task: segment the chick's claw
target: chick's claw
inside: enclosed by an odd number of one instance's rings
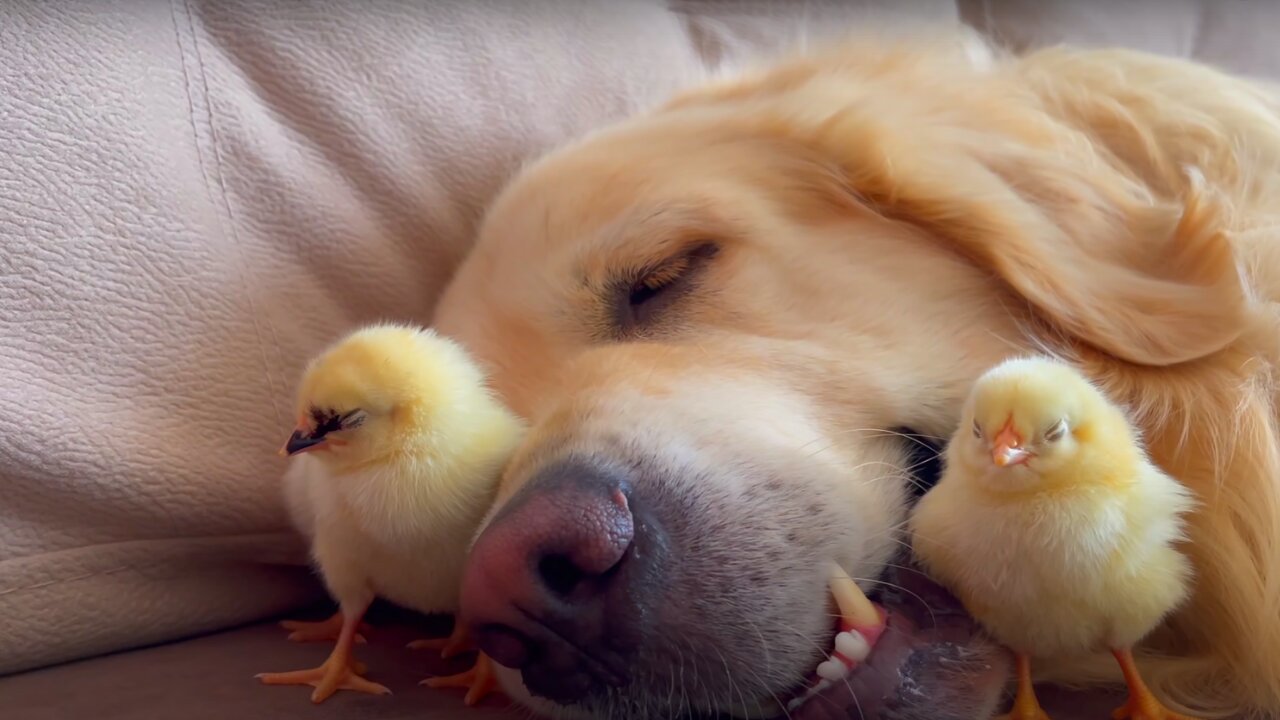
[[[468,706],[473,706],[477,704],[488,695],[499,691],[491,660],[482,653],[477,657],[475,665],[471,669],[456,675],[429,678],[419,683],[435,689],[454,688],[466,688],[467,692],[464,698],[464,703]]]
[[[278,673],[263,673],[256,676],[263,683],[269,685],[309,685],[315,688],[311,696],[312,702],[317,704],[326,700],[338,690],[349,690],[378,695],[386,695],[392,692],[385,686],[372,682],[360,676],[363,666],[358,663],[340,663],[331,658],[318,668]]]

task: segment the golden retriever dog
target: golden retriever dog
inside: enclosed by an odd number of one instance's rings
[[[915,438],[950,436],[969,385],[985,369],[1009,356],[1039,352],[1071,359],[1134,412],[1159,463],[1200,498],[1187,550],[1198,568],[1194,597],[1146,642],[1143,668],[1164,698],[1210,716],[1280,714],[1280,439],[1274,366],[1280,358],[1280,116],[1275,98],[1253,83],[1196,64],[1126,51],[1047,49],[1019,57],[974,53],[966,42],[853,41],[686,93],[661,108],[602,130],[527,167],[492,205],[475,247],[441,302],[436,324],[471,347],[491,369],[494,389],[533,423],[530,437],[509,466],[494,512],[474,547],[464,591],[464,615],[508,691],[536,711],[567,717],[657,718],[776,714],[831,650],[834,625],[822,565],[836,559],[871,592],[904,565],[902,528],[913,498]],[[855,698],[801,704],[794,717],[985,718],[996,708],[1008,666],[974,634],[941,631],[939,646],[974,645],[968,666],[917,660],[894,666],[884,682],[854,677]],[[1045,667],[1046,679],[1071,683],[1112,682],[1110,657]]]

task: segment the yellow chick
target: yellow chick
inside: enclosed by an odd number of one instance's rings
[[[303,375],[297,399],[297,426],[282,451],[293,458],[284,479],[284,497],[294,524],[311,542],[313,559],[340,610],[324,623],[286,623],[294,640],[337,639],[331,655],[319,668],[257,676],[268,685],[313,685],[312,701],[321,702],[340,688],[383,695],[388,689],[365,679],[352,654],[363,616],[376,596],[424,613],[457,613],[461,581],[470,544],[492,502],[502,467],[524,434],[524,424],[488,392],[483,372],[459,345],[429,330],[383,323],[351,333],[313,360]],[[489,660],[481,655],[475,668],[462,675],[425,681],[434,687],[469,686],[468,703],[472,704],[494,687]],[[468,642],[460,626],[448,641],[422,642],[420,646],[444,646],[446,656]]]
[[[1194,505],[1185,487],[1153,465],[1127,416],[1074,368],[1050,359],[1024,358],[1007,361],[989,370],[976,383],[964,407],[961,425],[949,442],[942,480],[919,502],[910,523],[912,546],[923,567],[956,594],[973,616],[1017,655],[1018,691],[1009,719],[1046,720],[1030,684],[1033,658],[1060,658],[1110,649],[1122,669],[1129,691],[1129,700],[1114,717],[1153,720],[1186,718],[1166,709],[1144,685],[1130,649],[1188,597],[1192,571],[1189,560],[1174,547],[1184,538],[1183,517]]]

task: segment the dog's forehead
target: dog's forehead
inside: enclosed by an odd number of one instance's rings
[[[651,227],[678,220],[677,212],[688,215],[690,210],[713,203],[714,199],[731,195],[742,173],[758,172],[750,150],[725,137],[724,129],[704,118],[690,119],[677,112],[632,119],[551,153],[526,167],[495,200],[481,229],[479,245],[501,245],[504,251],[540,258],[560,248],[578,248],[596,242],[631,239],[627,233],[635,223]]]
[[[652,228],[672,220],[672,212],[680,206],[678,190],[661,180],[661,171],[604,162],[581,162],[569,157],[564,163],[543,167],[539,172],[519,179],[495,205],[481,231],[480,243],[499,245],[506,251],[536,257],[544,264],[549,255],[553,258],[620,239],[638,226]]]

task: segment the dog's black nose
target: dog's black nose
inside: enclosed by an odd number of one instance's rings
[[[585,461],[567,460],[541,470],[502,509],[474,544],[462,591],[462,619],[469,624],[480,649],[501,665],[520,669],[528,691],[564,705],[578,701],[594,691],[627,684],[628,659],[642,631],[643,619],[636,617],[660,554],[636,551],[654,542],[652,524],[638,522],[628,494],[625,474]]]

